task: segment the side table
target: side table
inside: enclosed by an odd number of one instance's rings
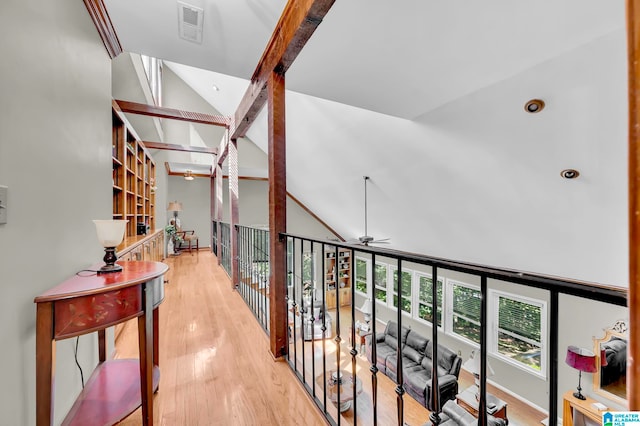
[[[479,403],[475,396],[478,391],[477,385],[473,385],[463,391],[456,396],[456,402],[477,418],[478,416],[478,409]],[[501,418],[508,422],[507,413],[507,403],[504,401],[494,396],[487,393],[486,395],[487,409],[487,413],[497,418]],[[491,409],[489,407],[490,403],[495,406]]]

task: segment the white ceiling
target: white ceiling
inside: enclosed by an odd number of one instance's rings
[[[369,199],[369,234],[377,238],[391,237],[392,248],[478,263],[627,286],[626,172],[626,60],[624,0],[541,0],[534,2],[487,0],[480,2],[420,0],[338,0],[287,73],[287,190],[347,239],[363,234],[362,175],[371,176]],[[174,72],[223,115],[234,113],[285,5],[285,0],[202,0],[193,4],[205,9],[203,44],[195,44],[178,38],[176,0],[104,0],[124,49],[164,59]],[[246,135],[266,153],[267,128],[265,108]],[[522,112],[525,101],[539,96],[548,104],[542,113],[533,115]],[[563,168],[579,168],[582,177],[571,182],[559,178]]]
[[[622,27],[625,23],[619,19],[624,10],[624,1],[580,0],[517,2],[510,0],[487,0],[480,2],[409,0],[394,2],[378,0],[337,1],[287,74],[287,89],[394,116],[413,119],[442,105],[516,74]],[[204,39],[201,45],[178,38],[177,0],[105,0],[109,13],[125,50],[244,79],[250,78],[285,5],[285,0],[186,0],[204,9]]]

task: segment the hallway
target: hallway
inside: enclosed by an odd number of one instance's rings
[[[159,390],[154,399],[154,424],[171,426],[220,425],[321,425],[326,423],[285,362],[274,362],[268,348],[268,338],[238,293],[232,290],[230,281],[223,269],[217,266],[215,257],[208,250],[185,254],[164,260],[170,267],[164,302],[160,306],[160,360],[161,378]],[[116,344],[117,358],[137,357],[137,319],[127,322]],[[140,409],[119,424],[129,426],[141,424]]]

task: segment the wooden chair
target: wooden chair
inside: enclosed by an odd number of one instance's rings
[[[199,251],[199,243],[198,236],[196,235],[194,230],[181,230],[176,232],[176,236],[181,239],[180,247],[179,245],[178,250],[184,250],[188,249],[191,254],[192,248],[195,243],[195,249]],[[188,247],[184,247],[183,244],[188,244]]]

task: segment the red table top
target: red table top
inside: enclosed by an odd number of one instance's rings
[[[168,271],[169,266],[161,262],[149,261],[118,261],[117,264],[122,265],[123,271],[117,272],[99,274],[86,271],[81,272],[38,296],[34,300],[35,303],[50,302],[65,299],[94,294],[98,294],[139,284],[161,276]],[[93,265],[87,269],[94,271],[99,269],[103,264],[99,264]]]

